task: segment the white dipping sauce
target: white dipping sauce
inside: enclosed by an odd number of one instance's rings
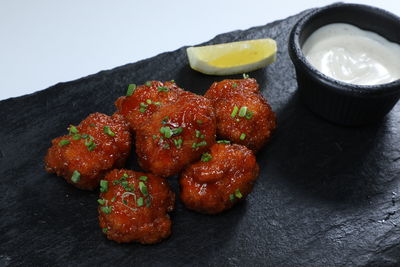
[[[334,23],[322,27],[316,30],[305,42],[302,49],[308,61],[317,69],[329,77],[348,83],[362,85],[374,85],[388,83],[400,78],[400,45],[389,41],[383,37],[373,32],[363,30],[350,24],[340,23]]]

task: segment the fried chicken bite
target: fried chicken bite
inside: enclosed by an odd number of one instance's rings
[[[110,170],[115,168],[119,168],[123,166],[129,154],[131,147],[131,138],[128,124],[122,116],[117,114],[110,116],[99,113],[95,113],[90,115],[77,126],[70,126],[68,135],[61,136],[52,140],[52,145],[49,149],[45,158],[45,170],[50,173],[55,173],[59,176],[63,176],[67,182],[79,188],[84,189],[91,190],[97,187],[101,178]]]
[[[201,213],[214,214],[219,213],[230,208],[238,202],[245,199],[248,194],[252,191],[253,185],[258,176],[259,168],[254,155],[252,151],[244,146],[236,144],[217,144],[211,147],[210,153],[203,154],[200,161],[188,166],[182,173],[180,177],[180,185],[181,189],[180,194],[181,199],[184,204],[188,208]]]
[[[153,114],[163,106],[176,101],[180,95],[184,90],[178,87],[175,82],[171,81],[166,82],[152,81],[137,87],[132,84],[131,90],[135,90],[132,93],[128,91],[128,95],[118,98],[115,104],[117,108],[117,113],[123,115],[129,123],[132,130],[137,131],[146,122],[151,118]]]
[[[114,170],[107,174],[103,181],[101,180],[100,197],[98,200],[99,224],[107,238],[115,241],[119,243],[134,242],[138,242],[144,244],[151,244],[159,242],[168,237],[171,233],[171,221],[168,213],[174,209],[175,195],[170,189],[166,180],[155,175],[121,169],[122,170]]]
[[[276,126],[276,116],[267,102],[259,92],[259,86],[256,80],[251,78],[234,80],[227,80],[213,83],[204,96],[211,100],[216,113],[217,125],[217,134],[219,138],[231,140],[232,142],[244,145],[256,152],[263,146],[270,137],[272,132]]]
[[[139,163],[142,168],[157,175],[165,177],[174,175],[178,173],[188,164],[198,159],[211,145],[215,143],[216,131],[216,122],[214,112],[210,100],[190,92],[185,92],[180,95],[176,102],[161,107],[136,133],[136,152],[138,156]]]

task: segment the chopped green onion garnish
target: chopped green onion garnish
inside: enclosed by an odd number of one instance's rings
[[[230,144],[230,141],[228,140],[218,140],[217,143],[220,144]]]
[[[244,107],[241,107],[239,113],[239,117],[244,117],[246,115],[247,111],[247,107],[246,106],[242,106]]]
[[[97,202],[101,205],[103,205],[107,202],[103,199],[98,199]]]
[[[245,119],[251,119],[253,116],[253,112],[252,112],[248,110],[245,117],[247,118]]]
[[[87,134],[83,134],[80,136],[84,139],[88,138],[90,136]]]
[[[161,122],[163,125],[166,124],[169,119],[169,116],[165,116],[162,120],[162,122]]]
[[[80,140],[81,139],[81,135],[79,134],[74,134],[72,138],[74,139],[72,140]]]
[[[155,102],[152,104],[157,105],[159,105],[157,106],[161,105],[161,102]]]
[[[152,104],[152,100],[151,99],[147,99],[146,102],[148,104]]]
[[[161,87],[157,87],[158,91],[161,92],[168,92],[169,90],[169,88],[164,86],[159,86]]]
[[[112,206],[104,206],[99,209],[104,213],[107,214],[111,213],[112,209]]]
[[[127,200],[123,199],[122,201],[126,206],[128,204]]]
[[[70,126],[68,129],[70,134],[74,134],[78,133],[78,130],[75,126],[71,125]]]
[[[129,177],[127,173],[124,173],[122,177],[120,179],[116,180],[113,181],[113,185],[115,185],[119,184],[124,181],[127,181],[125,180]]]
[[[229,197],[230,201],[234,201],[235,197],[234,194],[230,194]]]
[[[146,111],[146,108],[142,107],[140,107],[139,110],[142,114],[143,113]]]
[[[91,146],[93,143],[93,139],[90,139],[85,141],[85,146]]]
[[[139,197],[137,200],[137,206],[139,207],[143,206],[144,202],[142,197]]]
[[[175,139],[173,140],[175,145],[178,149],[180,148],[183,142],[184,141],[180,138],[181,139]]]
[[[166,128],[165,131],[164,135],[166,138],[170,138],[172,136],[172,132],[170,128],[168,127],[164,127]]]
[[[145,108],[149,106],[143,102],[141,102],[140,104],[140,108],[141,107]]]
[[[150,207],[151,203],[151,199],[150,198],[146,198],[146,207]]]
[[[109,126],[104,126],[103,130],[105,134],[106,134],[113,137],[114,135],[115,137],[115,133],[111,131],[111,130]]]
[[[134,191],[134,186],[131,184],[127,184],[129,185],[124,186],[125,191],[131,192],[129,191]]]
[[[136,88],[136,84],[129,84],[128,87],[126,94],[126,96],[131,96],[135,90]]]
[[[79,182],[80,178],[80,173],[76,170],[75,169],[71,177],[71,181],[74,183],[75,183]]]
[[[201,132],[199,130],[195,130],[196,134],[196,136],[198,139],[201,135]]]
[[[237,190],[236,188],[235,192],[235,196],[240,199],[243,197],[243,196],[238,188]]]
[[[139,180],[143,181],[147,181],[148,177],[146,176],[141,176],[140,175]]]
[[[166,126],[165,127],[161,127],[160,130],[160,132],[162,135],[163,133],[166,138],[170,138],[171,137],[173,133],[170,127]]]
[[[58,145],[61,147],[66,145],[70,144],[70,141],[65,139],[63,140],[61,140]]]
[[[147,197],[148,193],[147,186],[143,183],[145,182],[140,181],[139,184],[139,189],[145,197],[146,195]]]
[[[234,118],[235,117],[237,113],[239,108],[236,106],[235,105],[231,113],[231,117]]]
[[[172,129],[172,133],[175,135],[180,135],[178,134],[182,133],[183,129],[182,127],[177,127],[179,128]]]
[[[240,140],[244,140],[246,138],[246,134],[244,133],[243,132],[240,136]]]
[[[204,122],[201,120],[197,120],[195,121],[199,124],[202,124]]]
[[[94,138],[92,136],[88,135],[89,140],[87,140],[85,141],[85,145],[88,149],[90,151],[95,150],[93,149],[97,146],[96,145],[93,141]]]
[[[114,196],[111,200],[111,202],[115,202],[116,198],[116,196]]]
[[[85,141],[85,146],[87,146],[87,148],[89,151],[93,151],[95,149],[96,145],[93,141],[94,140],[91,140],[87,141],[89,142]]]
[[[212,158],[211,154],[207,153],[203,153],[205,154],[202,154],[201,159],[202,162],[207,162],[211,160]]]
[[[157,139],[157,137],[158,136],[154,135],[152,136],[153,140]]]
[[[95,127],[97,126],[93,123],[90,123],[89,126],[91,127]]]
[[[170,82],[175,83],[175,80],[171,80]]]
[[[206,146],[207,144],[207,142],[206,141],[202,141],[198,143],[197,146],[198,147],[202,146]]]
[[[125,190],[126,191],[130,191],[128,192],[133,191],[134,191],[134,186],[133,184],[129,184],[128,181],[124,180],[120,182],[121,186],[123,186]]]
[[[237,87],[237,83],[233,83],[232,85],[235,89]]]
[[[202,141],[198,143],[193,143],[192,146],[192,148],[198,148],[196,147],[206,146],[207,144],[207,142],[206,141]]]
[[[100,180],[100,192],[104,192],[103,193],[108,191],[108,181],[106,180]]]
[[[245,73],[243,73],[243,79],[248,79],[249,77],[249,75]]]
[[[147,86],[151,86],[151,81],[150,83],[149,81],[144,84]]]
[[[105,233],[109,232],[108,231],[108,228],[102,228],[102,232]]]

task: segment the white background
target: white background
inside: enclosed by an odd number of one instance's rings
[[[305,9],[330,4],[334,1],[264,0],[231,0],[227,1],[209,0],[192,1],[188,0],[179,1],[175,0],[162,1],[148,0],[117,1],[107,0],[69,0],[65,1],[49,0],[0,0],[0,99],[18,96],[44,89],[56,83],[72,80],[100,71],[154,56],[162,52],[173,50],[185,45],[194,45],[208,40],[221,33],[261,25],[296,14]],[[396,1],[350,1],[374,5],[400,15],[400,4]]]

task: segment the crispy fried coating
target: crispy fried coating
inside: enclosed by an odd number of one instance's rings
[[[259,92],[259,86],[255,79],[247,78],[246,79],[228,80],[213,83],[204,96],[212,100],[215,110],[217,121],[217,134],[219,138],[231,140],[232,142],[244,145],[256,152],[263,146],[270,137],[272,132],[276,126],[276,116],[267,102]]]
[[[123,96],[117,99],[115,103],[119,114],[123,115],[129,123],[132,130],[136,131],[141,128],[143,124],[149,120],[153,115],[156,112],[163,106],[176,101],[180,95],[184,90],[178,87],[175,82],[169,82],[151,81],[136,88],[131,96]]]
[[[165,177],[174,175],[181,171],[186,165],[198,159],[211,145],[215,143],[216,131],[216,124],[215,115],[210,100],[190,92],[183,92],[175,102],[161,107],[136,133],[136,150],[139,162],[142,168],[157,175]]]
[[[123,166],[130,152],[131,146],[131,138],[128,124],[122,116],[117,114],[110,116],[99,113],[95,113],[90,115],[77,126],[70,126],[69,130],[70,134],[59,137],[52,140],[52,145],[48,151],[45,160],[45,169],[50,173],[55,173],[59,176],[63,176],[67,182],[72,184],[77,187],[83,189],[91,190],[97,187],[101,178],[110,170],[114,168],[119,168]]]
[[[188,166],[182,173],[180,179],[180,185],[181,189],[180,194],[181,199],[187,208],[203,213],[214,214],[219,213],[230,208],[239,201],[243,200],[252,191],[253,185],[258,176],[259,168],[254,155],[252,151],[244,146],[236,144],[216,144],[211,147],[211,152],[202,156],[202,160],[193,164]]]
[[[170,189],[166,180],[155,175],[121,169],[122,170],[114,170],[107,174],[101,184],[101,190],[98,209],[99,215],[99,224],[107,238],[120,243],[133,242],[139,242],[143,244],[151,244],[159,242],[168,237],[171,233],[171,221],[168,213],[174,209],[175,195]]]

